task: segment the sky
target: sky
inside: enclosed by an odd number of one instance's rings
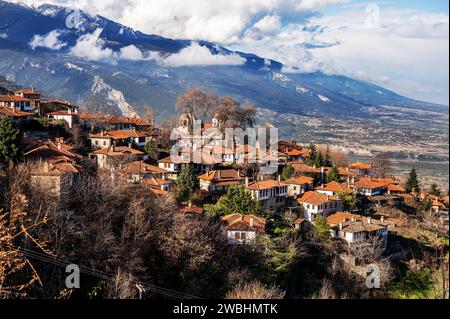
[[[396,0],[374,1],[352,0],[242,0],[238,1],[220,0],[104,0],[100,1],[78,0],[21,0],[30,6],[48,3],[80,8],[92,14],[99,14],[145,33],[156,34],[171,38],[212,41],[231,49],[257,54],[263,57],[280,61],[285,65],[284,72],[311,72],[320,71],[330,74],[340,74],[375,83],[411,98],[448,105],[449,101],[449,16],[447,0]],[[167,61],[170,65],[177,65],[181,58],[199,59],[197,52],[207,57],[207,52],[202,52],[200,47],[194,47]],[[211,63],[238,63],[236,56],[228,59],[211,59]],[[57,34],[48,39],[36,38],[36,45],[43,41],[57,41]],[[120,53],[125,56],[140,54],[131,49]],[[77,49],[82,53],[86,51],[82,46]],[[96,38],[84,40],[93,42]]]

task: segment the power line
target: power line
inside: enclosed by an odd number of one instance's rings
[[[164,295],[172,298],[179,299],[202,299],[199,297],[158,286],[151,284],[134,281],[133,284],[142,286],[145,290]],[[75,263],[72,263],[57,257],[35,252],[25,248],[19,248],[16,250],[35,259],[48,263],[49,263],[65,268],[66,266]],[[83,266],[77,265],[79,268],[81,273],[105,280],[114,279],[114,275]]]

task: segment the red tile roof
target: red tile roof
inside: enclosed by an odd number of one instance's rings
[[[309,191],[311,192],[307,192],[300,198],[296,200],[301,203],[305,203],[313,205],[321,205],[326,203],[338,201],[338,198],[333,196],[329,196],[325,194],[314,191]]]
[[[32,100],[15,95],[0,95],[0,102],[32,102]]]
[[[294,185],[300,185],[311,184],[314,182],[314,178],[303,176],[299,176],[290,179],[284,182],[287,184]]]
[[[17,111],[7,107],[0,106],[0,116],[7,116],[15,118],[24,118],[33,116],[33,114],[29,112]]]
[[[317,191],[329,191],[339,193],[353,193],[353,189],[349,188],[343,184],[335,182],[331,182],[331,183],[326,184],[316,188]]]
[[[259,181],[253,182],[248,185],[247,189],[252,190],[262,190],[269,189],[277,187],[286,187],[290,185],[286,183],[273,180],[267,180],[265,181]]]
[[[230,215],[224,216],[220,219],[224,223],[227,230],[251,231],[256,231],[263,232],[265,228],[266,222],[266,218],[260,217],[253,215],[244,215],[239,213],[235,213]]]

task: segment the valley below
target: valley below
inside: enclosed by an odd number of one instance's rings
[[[259,109],[258,116],[260,123],[270,123],[279,129],[280,138],[293,139],[304,144],[314,143],[320,145],[329,145],[332,149],[346,153],[350,160],[367,162],[375,161],[375,156],[381,152],[388,154],[391,161],[392,170],[403,178],[413,166],[417,169],[425,187],[434,181],[444,189],[449,189],[449,117],[448,113],[410,109],[394,106],[366,107],[367,118],[341,116],[339,117],[324,115],[301,115],[289,113],[283,114],[263,109]]]

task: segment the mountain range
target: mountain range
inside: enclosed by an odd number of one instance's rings
[[[244,103],[253,103],[258,107],[276,112],[311,116],[370,117],[365,108],[386,105],[418,110],[430,110],[444,113],[448,112],[448,107],[409,99],[377,85],[343,76],[320,73],[284,73],[282,63],[247,53],[231,51],[217,44],[204,41],[176,40],[154,35],[148,35],[100,16],[93,16],[85,12],[77,12],[76,27],[68,27],[67,19],[74,11],[68,8],[51,5],[32,7],[0,1],[0,74],[22,86],[35,86],[47,96],[61,97],[79,105],[91,105],[90,111],[99,111],[119,115],[139,115],[148,106],[154,108],[159,118],[173,114],[176,98],[190,87],[197,87],[223,95],[231,95]],[[233,65],[222,63],[211,63],[214,65],[175,65],[163,62],[193,46],[208,50],[211,56],[219,59],[213,61],[231,58],[240,62]],[[75,53],[74,48],[82,40],[98,46],[103,58],[87,58]],[[139,56],[128,59],[120,57],[121,52],[127,48]]]

